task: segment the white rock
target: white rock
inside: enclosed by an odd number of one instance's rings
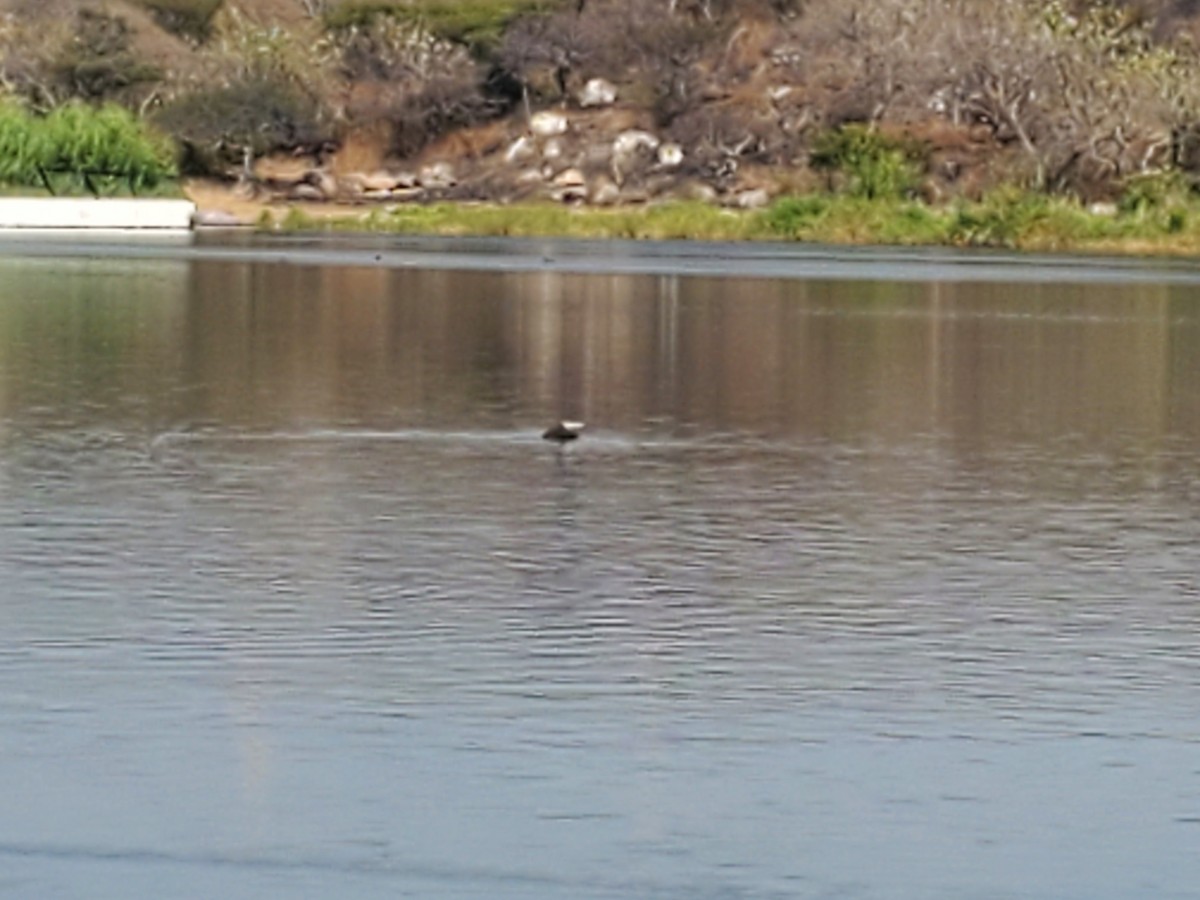
[[[590,202],[599,206],[608,206],[617,203],[620,198],[620,190],[617,185],[607,178],[600,178],[594,186],[590,194]]]
[[[540,111],[532,116],[530,120],[530,128],[534,135],[545,138],[561,135],[567,133],[569,122],[563,114],[552,111]]]
[[[563,154],[563,150],[562,143],[556,138],[551,138],[545,142],[542,151],[543,160],[552,161],[561,158]]]
[[[405,202],[409,202],[426,197],[426,191],[420,187],[415,186],[408,188],[397,188],[387,193],[389,199]]]
[[[585,145],[579,157],[581,163],[591,167],[601,167],[607,165],[612,157],[612,150],[611,143],[606,140],[601,142],[591,143]]]
[[[613,140],[613,155],[619,157],[627,157],[643,149],[650,151],[656,150],[661,142],[656,136],[643,130],[631,129],[621,133]]]
[[[582,172],[576,168],[568,168],[557,175],[553,180],[553,184],[560,187],[579,187],[586,184],[586,180]]]
[[[684,156],[683,148],[678,143],[668,143],[660,146],[657,152],[657,159],[660,166],[664,168],[674,168],[679,166],[683,162]]]
[[[505,152],[504,156],[505,162],[510,164],[530,159],[534,154],[536,150],[534,143],[528,136],[521,136],[511,144]]]
[[[586,187],[582,185],[572,185],[558,189],[552,193],[552,197],[557,201],[570,204],[586,201],[588,194]]]
[[[214,209],[212,210],[198,210],[193,216],[193,224],[197,227],[234,227],[246,224],[235,215],[224,210]]]
[[[602,78],[591,78],[580,92],[577,98],[580,106],[586,108],[608,106],[614,103],[617,97],[617,89],[612,83]]]
[[[1094,216],[1110,218],[1117,216],[1119,209],[1117,204],[1109,202],[1094,202],[1088,208],[1089,213]]]
[[[706,203],[716,203],[718,199],[718,192],[711,186],[702,182],[695,182],[686,186],[683,193],[686,198],[696,201]]]
[[[760,209],[768,205],[770,201],[770,196],[767,190],[760,188],[742,191],[733,197],[733,205],[738,208],[750,210],[755,209]]]
[[[389,191],[398,186],[398,184],[396,176],[386,171],[378,171],[370,173],[364,174],[357,176],[360,181],[363,190],[368,192],[377,191]]]
[[[304,178],[305,182],[318,190],[324,199],[333,199],[337,197],[339,192],[338,182],[335,176],[326,171],[314,169],[309,171]]]
[[[307,183],[302,183],[293,186],[290,190],[288,194],[289,199],[300,201],[322,201],[327,198],[317,186]]]
[[[429,189],[437,189],[451,187],[458,183],[451,164],[446,161],[442,161],[425,166],[421,169],[417,179],[420,186]]]

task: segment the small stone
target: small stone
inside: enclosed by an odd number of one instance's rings
[[[193,217],[193,225],[197,227],[236,227],[245,224],[235,215],[223,210],[197,210]]]
[[[617,89],[612,83],[602,78],[593,78],[588,81],[577,97],[580,106],[585,108],[609,106],[615,102],[617,97]]]
[[[576,168],[568,168],[557,175],[553,180],[553,184],[560,187],[580,187],[586,185],[586,180],[582,172]]]
[[[570,204],[581,203],[587,199],[588,193],[586,186],[582,185],[572,185],[560,189],[552,193],[552,197],[557,201]]]
[[[627,157],[643,149],[650,151],[656,150],[661,142],[656,136],[643,130],[633,129],[622,132],[613,140],[613,155],[623,157]]]
[[[594,167],[606,166],[612,158],[612,147],[610,141],[586,144],[580,156],[580,160],[583,164]]]
[[[330,173],[322,170],[312,170],[305,175],[305,181],[316,188],[321,193],[321,198],[329,200],[337,198],[339,194],[339,187],[337,178]]]
[[[364,192],[389,191],[398,186],[398,182],[396,176],[385,171],[378,171],[358,176]]]
[[[757,188],[740,192],[733,197],[733,205],[738,208],[747,210],[760,209],[766,207],[770,201],[770,195],[768,191],[762,188]]]
[[[711,204],[715,204],[718,199],[718,193],[712,186],[702,182],[692,182],[685,187],[683,194],[686,198],[694,201]]]
[[[394,189],[388,193],[388,198],[394,201],[409,202],[425,198],[426,192],[422,187],[413,186],[415,187],[399,188]]]
[[[659,166],[666,168],[675,168],[682,164],[684,157],[684,152],[682,147],[676,143],[668,143],[660,146],[657,152],[657,158]]]
[[[443,161],[428,165],[421,169],[417,180],[421,187],[434,190],[452,187],[458,183],[450,163]]]
[[[661,143],[656,136],[646,131],[631,129],[617,135],[612,144],[611,172],[616,183],[623,184],[629,176],[652,161],[654,152]]]
[[[289,199],[309,202],[326,200],[326,198],[322,191],[317,186],[307,183],[300,183],[292,187],[288,194]]]
[[[541,111],[533,115],[530,120],[530,129],[534,135],[545,138],[565,134],[568,129],[568,119],[560,113],[549,111]]]
[[[510,164],[525,161],[531,158],[536,151],[534,143],[528,136],[521,136],[514,141],[506,150],[504,156],[505,162]]]
[[[590,203],[599,206],[608,206],[615,205],[621,198],[621,192],[617,185],[607,178],[602,177],[595,182],[590,193]]]

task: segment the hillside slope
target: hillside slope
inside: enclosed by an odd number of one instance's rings
[[[0,0],[0,73],[7,88],[43,110],[73,97],[121,103],[138,110],[179,139],[188,172],[240,179],[261,191],[304,199],[550,199],[611,205],[679,195],[741,206],[758,206],[782,192],[821,188],[914,192],[930,200],[981,194],[999,183],[1014,182],[1094,200],[1115,196],[1144,174],[1200,167],[1200,68],[1190,47],[1200,15],[1181,0],[1116,4],[1020,2],[990,5],[958,0],[392,0]]]

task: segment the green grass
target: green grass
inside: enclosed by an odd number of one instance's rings
[[[478,48],[495,45],[509,22],[519,15],[550,10],[560,4],[562,0],[344,0],[326,14],[325,21],[327,28],[336,29],[367,24],[377,16],[391,16],[403,21],[421,24],[436,36]]]
[[[36,119],[14,100],[0,100],[0,184],[28,184],[35,183],[32,179],[37,179],[37,167],[41,161],[41,142],[37,135]]]
[[[129,111],[111,104],[96,108],[75,102],[58,107],[46,116],[35,116],[13,100],[0,100],[0,186],[46,190],[47,177],[53,193],[74,194],[91,193],[87,183],[104,192],[155,192],[176,177],[175,150],[171,142],[149,129]]]
[[[746,239],[755,237],[756,220],[752,217],[696,203],[668,203],[626,209],[589,209],[535,203],[510,205],[437,203],[426,205],[417,204],[375,209],[365,215],[330,219],[310,217],[295,209],[289,209],[281,220],[261,221],[260,227],[300,230],[363,231],[409,234],[520,236],[558,236],[583,238],[678,239]]]
[[[839,173],[844,193],[867,199],[901,198],[912,193],[918,181],[919,165],[924,150],[919,146],[888,138],[865,126],[849,125],[820,133],[814,143],[811,159],[813,169]]]
[[[265,230],[326,230],[415,234],[598,238],[723,240],[771,240],[867,245],[986,247],[1058,252],[1064,251],[1163,254],[1200,254],[1200,200],[1174,198],[1153,206],[1107,214],[1092,213],[1075,201],[1006,189],[977,201],[931,206],[915,200],[871,199],[849,195],[817,194],[783,197],[762,211],[733,211],[699,203],[673,202],[615,209],[579,208],[548,204],[416,204],[376,208],[365,214],[330,218],[309,216],[292,208],[280,218],[267,212],[258,224]]]

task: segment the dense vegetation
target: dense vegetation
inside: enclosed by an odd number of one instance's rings
[[[488,205],[414,204],[330,217],[315,217],[293,207],[277,217],[265,211],[258,225],[266,230],[344,230],[415,234],[651,239],[764,240],[907,246],[1000,247],[1036,251],[1078,251],[1175,255],[1200,253],[1200,209],[1183,193],[1142,205],[1132,203],[1098,215],[1070,199],[1002,188],[978,200],[961,199],[934,207],[917,200],[867,198],[823,193],[781,197],[762,211],[734,211],[696,202],[666,202],[646,207],[603,209],[544,204]]]
[[[94,109],[76,101],[59,106],[46,115],[34,115],[14,101],[0,102],[0,185],[69,193],[111,191],[150,192],[175,175],[174,150],[169,141],[149,129],[126,109],[110,104]]]

